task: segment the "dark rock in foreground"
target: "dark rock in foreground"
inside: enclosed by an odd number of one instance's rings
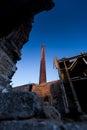
[[[57,123],[53,121],[49,120],[43,120],[33,119],[29,119],[31,120],[26,120],[18,121],[14,120],[14,121],[1,122],[0,126],[0,130],[60,130],[60,129]]]
[[[40,114],[40,113],[42,109],[41,104],[39,101],[38,97],[35,93],[31,92],[9,92],[7,93],[0,93],[0,120],[21,119],[26,119],[24,118],[28,119],[27,118],[35,117]]]
[[[65,123],[67,122],[58,123],[57,121],[51,120],[37,119],[31,119],[29,120],[24,120],[16,121],[18,120],[8,121],[2,121],[0,124],[0,130],[87,130],[87,122],[71,122]]]
[[[66,118],[68,119],[61,119],[61,117],[60,113],[58,113],[54,107],[47,104],[41,104],[37,95],[33,92],[26,92],[14,91],[16,92],[1,93],[0,96],[0,130],[87,130],[87,117],[86,115],[79,117],[83,120],[76,121],[76,122],[72,119]]]

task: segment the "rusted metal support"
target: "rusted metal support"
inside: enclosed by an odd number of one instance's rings
[[[87,65],[87,61],[84,57],[82,58],[86,65]]]
[[[58,58],[54,58],[54,64],[55,66],[58,71],[59,77],[60,77],[61,87],[63,94],[63,98],[65,110],[65,113],[69,113],[69,107],[68,109],[69,105],[67,99],[67,98],[64,86],[63,82],[63,78],[61,72],[58,60]]]
[[[66,72],[67,77],[70,85],[71,89],[72,92],[74,97],[75,103],[77,107],[78,112],[82,112],[78,99],[74,89],[72,81],[69,74],[67,66],[65,62],[65,61],[64,59],[64,64]]]

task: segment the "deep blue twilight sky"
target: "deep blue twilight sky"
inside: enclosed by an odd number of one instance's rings
[[[48,83],[50,81],[57,80],[58,78],[58,74],[56,68],[53,68],[53,60],[55,56],[59,58],[60,59],[61,58],[68,57],[80,54],[82,52],[87,52],[87,0],[54,0],[55,4],[55,7],[51,10],[47,12],[46,11],[39,13],[41,14],[36,15],[34,21],[32,30],[30,34],[29,42],[27,42],[24,46],[22,50],[22,58],[17,64],[18,69],[14,75],[12,81],[13,87],[30,83],[38,83],[39,81],[40,59],[41,57],[41,45],[43,44],[45,45],[46,59],[46,63],[47,79]]]

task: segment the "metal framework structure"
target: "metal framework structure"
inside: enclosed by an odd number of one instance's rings
[[[58,60],[58,58],[54,58],[54,63],[56,67],[58,70],[58,71],[60,78],[61,82],[61,86],[63,90],[64,101],[65,105],[65,110],[69,110],[67,111],[73,113],[73,112],[78,113],[84,112],[87,113],[87,102],[86,104],[85,100],[87,96],[86,92],[87,76],[87,53],[80,53],[82,54],[73,57],[67,58],[65,58]]]

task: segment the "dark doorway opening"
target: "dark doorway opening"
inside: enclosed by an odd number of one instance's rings
[[[83,112],[86,113],[87,113],[87,79],[82,80],[74,81],[73,83],[76,94],[79,101],[79,103]]]

